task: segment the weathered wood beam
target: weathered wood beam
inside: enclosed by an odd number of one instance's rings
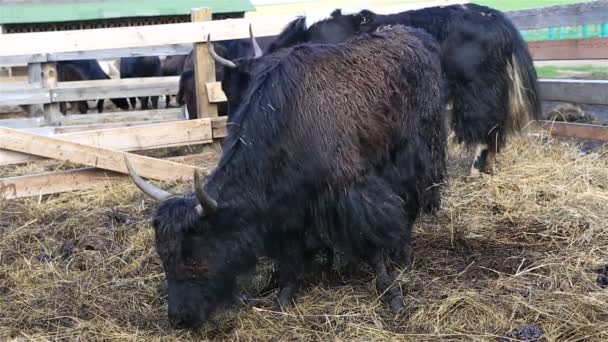
[[[589,124],[569,123],[550,121],[541,121],[540,126],[552,136],[561,137],[569,137],[579,139],[608,141],[608,126],[594,125]]]
[[[189,166],[142,156],[72,142],[7,128],[0,128],[0,148],[9,150],[68,162],[72,162],[85,165],[123,173],[127,172],[123,157],[128,156],[137,172],[144,177],[160,180],[172,181],[192,177],[194,168]]]
[[[533,58],[535,61],[554,60],[580,60],[603,59],[608,59],[608,38],[586,38],[584,39],[571,39],[547,41],[540,41],[528,42],[528,46]]]
[[[128,176],[121,173],[93,168],[83,168],[64,171],[47,172],[42,174],[12,177],[0,179],[0,199],[12,199],[37,196],[88,189],[104,184],[109,181],[124,179]],[[207,153],[201,154],[168,158],[166,160],[180,163],[209,165],[215,158],[213,154]]]
[[[507,15],[519,30],[546,28],[551,27],[562,27],[602,23],[606,22],[608,15],[608,0],[584,2],[573,4],[537,8],[533,9],[507,12]]]
[[[552,101],[569,102],[587,104],[593,104],[608,105],[608,80],[587,80],[565,79],[541,79],[539,82],[541,99],[545,101]]]
[[[61,82],[51,91],[51,95],[53,102],[105,99],[163,95],[174,95],[178,92],[179,76],[171,76],[169,77],[153,77],[143,78],[117,79],[86,81]]]
[[[213,138],[210,118],[209,119],[191,120],[131,127],[122,127],[76,132],[53,135],[54,138],[86,145],[121,151],[136,151],[159,148],[211,143]],[[0,166],[38,161],[44,159],[28,154],[0,149]]]
[[[99,114],[90,114],[62,116],[57,124],[65,126],[101,124],[108,123],[146,121],[163,121],[184,119],[180,108],[173,108],[171,109],[161,109],[141,111],[107,113]],[[39,127],[45,125],[44,118],[26,118],[24,119],[6,119],[0,120],[0,127],[15,128],[21,129]]]
[[[296,16],[264,16],[241,19],[230,19],[214,21],[112,28],[64,31],[8,34],[0,36],[0,65],[11,65],[80,59],[111,59],[132,56],[149,56],[179,54],[187,54],[194,43],[206,41],[207,34],[211,34],[213,41],[248,38],[248,25],[252,24],[258,37],[277,35]],[[372,6],[371,9],[379,13],[389,13],[424,7],[463,3],[468,1],[443,0],[390,6]],[[327,7],[328,13],[334,9]]]

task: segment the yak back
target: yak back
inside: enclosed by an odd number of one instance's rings
[[[442,180],[445,172],[445,120],[441,102],[439,49],[430,37],[422,31],[400,27],[368,35],[357,36],[344,43],[333,45],[314,44],[296,46],[250,61],[253,79],[240,107],[228,124],[230,128],[219,164],[207,183],[207,190],[223,205],[244,205],[264,213],[276,205],[287,203],[298,206],[305,206],[322,192],[340,191],[361,182],[395,158],[398,149],[407,149],[412,157],[404,162],[416,166],[414,185],[420,198],[417,207],[427,208],[438,205],[435,198],[424,200],[426,190]]]

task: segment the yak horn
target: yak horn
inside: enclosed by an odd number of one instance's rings
[[[251,42],[254,50],[254,58],[258,58],[263,56],[263,53],[253,33],[251,22],[249,25],[249,30]]]
[[[173,196],[172,194],[157,187],[148,182],[144,181],[141,177],[137,175],[129,161],[125,155],[124,159],[128,172],[132,180],[139,189],[147,195],[156,200],[160,202],[165,200]]]
[[[202,177],[200,170],[194,170],[194,187],[196,196],[199,202],[199,204],[196,208],[198,212],[201,216],[206,216],[214,212],[217,208],[217,202],[207,194],[203,188]]]
[[[237,68],[237,65],[233,62],[220,56],[216,53],[213,45],[211,42],[210,38],[210,34],[209,33],[207,40],[208,51],[213,60],[214,60],[221,65],[222,65],[229,68]]]

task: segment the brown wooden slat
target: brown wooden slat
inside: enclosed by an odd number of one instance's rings
[[[570,137],[578,139],[584,139],[608,141],[608,126],[604,126],[587,124],[569,123],[549,121],[541,121],[540,124],[542,128],[548,131],[550,135],[560,137]]]
[[[608,59],[608,38],[588,38],[586,39],[572,39],[548,41],[539,41],[529,42],[528,47],[535,61],[552,60],[604,59]]]
[[[608,0],[602,0],[600,1],[593,1],[574,4],[545,7],[526,10],[514,11],[510,11],[506,13],[519,30],[532,29],[536,29],[552,27],[560,27],[602,23],[606,22],[608,17]]]

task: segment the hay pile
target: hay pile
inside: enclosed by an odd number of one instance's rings
[[[340,281],[330,276],[301,292],[296,306],[284,313],[272,312],[263,301],[258,307],[227,311],[217,316],[205,327],[195,332],[172,331],[167,323],[164,277],[153,244],[149,218],[154,206],[127,182],[114,182],[99,189],[43,198],[0,203],[0,339],[123,340],[310,340],[361,341],[394,339],[418,341],[455,340],[496,340],[516,327],[532,323],[540,327],[547,341],[608,340],[608,289],[601,289],[597,282],[597,269],[608,262],[608,158],[600,152],[581,156],[575,146],[533,138],[514,141],[500,157],[496,175],[473,180],[461,177],[471,156],[460,150],[452,150],[451,183],[445,190],[444,209],[435,217],[425,217],[418,223],[415,239],[416,260],[411,271],[401,274],[398,283],[407,302],[407,311],[396,317],[378,301],[371,274],[364,270],[355,278],[346,276]]]

